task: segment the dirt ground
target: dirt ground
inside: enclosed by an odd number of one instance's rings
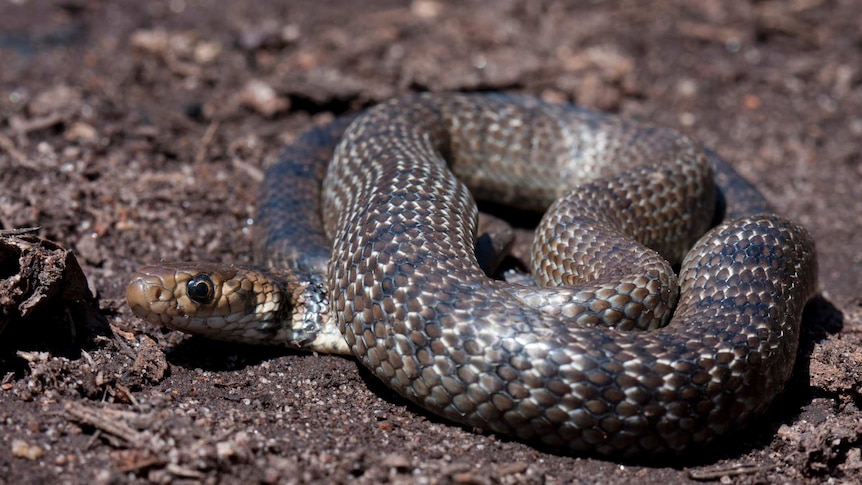
[[[862,479],[862,194],[862,0],[671,1],[347,1],[17,0],[0,4],[0,230],[39,226],[38,235],[73,250],[99,305],[93,309],[55,299],[25,320],[12,318],[0,340],[0,483],[234,483],[238,482],[483,483],[859,483]],[[281,148],[313,124],[402,93],[425,90],[500,90],[577,103],[681,129],[714,148],[760,188],[779,211],[807,225],[818,242],[821,296],[809,305],[795,377],[768,415],[731,437],[682,457],[647,463],[622,463],[569,456],[448,424],[401,400],[351,359],[221,344],[151,327],[133,317],[123,301],[124,284],[135,267],[164,258],[248,262],[256,185]],[[0,259],[4,285],[24,269]]]

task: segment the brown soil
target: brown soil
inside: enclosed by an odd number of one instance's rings
[[[862,478],[859,431],[862,426],[862,155],[862,0],[541,2],[333,1],[20,0],[0,5],[0,229],[41,226],[40,235],[74,251],[100,306],[88,318],[57,305],[28,320],[10,323],[2,337],[0,400],[0,483],[233,482],[681,483],[702,480],[742,483],[858,483]],[[563,455],[443,422],[398,398],[350,359],[220,344],[147,326],[132,316],[123,302],[123,285],[136,266],[164,258],[247,262],[255,192],[262,170],[276,159],[279,149],[312,124],[392,96],[415,90],[504,90],[569,101],[679,128],[706,142],[757,184],[781,212],[807,225],[819,243],[821,297],[809,306],[795,379],[767,416],[728,439],[686,456],[659,463],[626,464]]]

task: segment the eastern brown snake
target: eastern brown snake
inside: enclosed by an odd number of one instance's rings
[[[737,428],[764,411],[789,378],[797,349],[802,308],[817,286],[814,241],[802,227],[773,214],[759,194],[714,154],[674,131],[570,106],[498,95],[419,95],[385,102],[361,114],[344,133],[346,119],[312,130],[286,151],[262,184],[255,223],[255,256],[262,270],[190,263],[143,267],[129,285],[128,300],[135,313],[153,322],[219,339],[282,344],[320,351],[352,353],[390,388],[426,409],[457,422],[556,447],[614,456],[633,456],[681,450]],[[533,210],[551,208],[535,233],[533,273],[540,287],[511,284],[487,277],[478,267],[474,253],[477,198]],[[671,269],[680,263],[679,280]]]

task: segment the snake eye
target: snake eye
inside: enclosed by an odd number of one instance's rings
[[[187,283],[187,294],[190,299],[198,303],[204,304],[211,303],[214,297],[214,285],[211,279],[208,275],[197,275]]]

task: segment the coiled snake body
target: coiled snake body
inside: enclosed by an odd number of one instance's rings
[[[499,95],[419,95],[382,103],[353,120],[339,120],[310,132],[287,150],[261,186],[255,230],[255,255],[263,269],[220,267],[210,264],[170,264],[141,268],[126,291],[132,311],[150,321],[220,339],[288,344],[295,347],[353,354],[395,391],[424,408],[457,422],[552,446],[607,455],[628,456],[677,451],[735,429],[766,408],[789,378],[797,348],[802,308],[815,289],[816,263],[812,239],[804,229],[773,214],[757,191],[717,157],[676,132],[570,106]],[[538,287],[507,283],[487,277],[478,266],[474,250],[477,212],[473,197],[528,209],[549,209],[535,234],[532,272]],[[681,263],[678,281],[671,267]]]

